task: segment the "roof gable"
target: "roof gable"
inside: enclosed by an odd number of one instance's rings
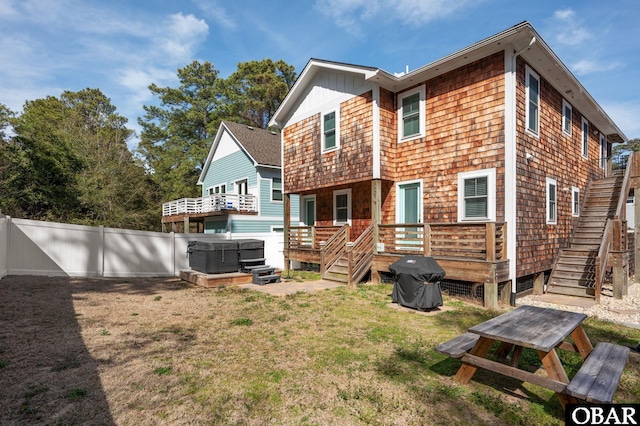
[[[240,150],[244,151],[253,162],[256,167],[260,166],[281,168],[281,150],[280,135],[275,132],[227,121],[222,121],[210,150],[199,178],[197,184],[201,185],[204,181],[211,163],[216,159],[229,155]],[[229,143],[225,135],[229,136],[231,140],[235,143],[235,146]]]
[[[268,125],[284,127],[296,113],[295,108],[300,105],[302,97],[309,92],[308,87],[322,68],[344,73],[356,73],[361,75],[364,80],[396,93],[477,60],[495,53],[509,49],[535,66],[536,71],[562,94],[593,123],[610,138],[611,142],[622,142],[627,138],[583,86],[544,41],[530,23],[525,21],[510,28],[408,73],[393,75],[381,69],[369,67],[311,59],[271,119]]]

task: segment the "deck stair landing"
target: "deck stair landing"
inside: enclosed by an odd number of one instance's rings
[[[587,193],[577,226],[569,248],[562,249],[559,255],[548,281],[546,293],[551,294],[591,298],[595,298],[596,261],[604,233],[607,220],[614,218],[623,182],[623,177],[611,177],[592,182]]]

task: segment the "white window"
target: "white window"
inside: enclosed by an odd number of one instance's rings
[[[608,150],[607,149],[607,143],[606,138],[604,134],[600,133],[600,157],[599,161],[601,169],[605,169],[606,166]]]
[[[222,185],[217,185],[212,188],[212,192],[210,188],[210,195],[213,194],[225,194],[226,192],[226,184],[220,184]]]
[[[575,187],[572,187],[572,215],[575,216],[579,216],[580,212],[580,195],[579,188]]]
[[[562,106],[562,128],[564,133],[568,135],[572,135],[572,106],[567,101],[563,99]]]
[[[271,201],[283,201],[282,180],[280,177],[275,177],[271,179]]]
[[[557,183],[554,179],[548,178],[546,180],[546,224],[557,224]]]
[[[333,150],[339,148],[339,115],[338,110],[335,110],[322,115],[322,151],[328,151]]]
[[[496,192],[495,186],[496,176],[495,169],[486,169],[477,171],[458,173],[458,221],[496,221],[496,216],[495,196]]]
[[[526,111],[526,116],[527,130],[537,136],[539,136],[540,116],[540,77],[528,67],[526,69],[526,100],[527,104]]]
[[[409,140],[425,136],[425,106],[426,90],[425,86],[421,86],[414,90],[404,93],[398,97],[398,119],[399,127],[398,129],[399,141]]]
[[[582,146],[582,155],[584,158],[588,158],[588,142],[589,124],[587,120],[583,117],[582,120],[582,132],[581,136]]]
[[[347,189],[343,190],[333,191],[333,201],[334,225],[340,225],[351,224],[351,189]]]

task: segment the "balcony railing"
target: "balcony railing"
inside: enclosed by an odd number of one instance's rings
[[[249,194],[232,194],[213,194],[205,197],[195,198],[185,198],[163,203],[163,216],[167,216],[183,214],[193,214],[234,210],[239,211],[257,212],[256,201],[256,196]]]

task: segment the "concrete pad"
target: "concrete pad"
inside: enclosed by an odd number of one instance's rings
[[[275,296],[283,296],[300,292],[313,292],[340,287],[345,285],[342,283],[324,280],[316,280],[318,281],[294,282],[285,282],[265,284],[266,285],[248,284],[240,285],[240,287],[266,293]]]

